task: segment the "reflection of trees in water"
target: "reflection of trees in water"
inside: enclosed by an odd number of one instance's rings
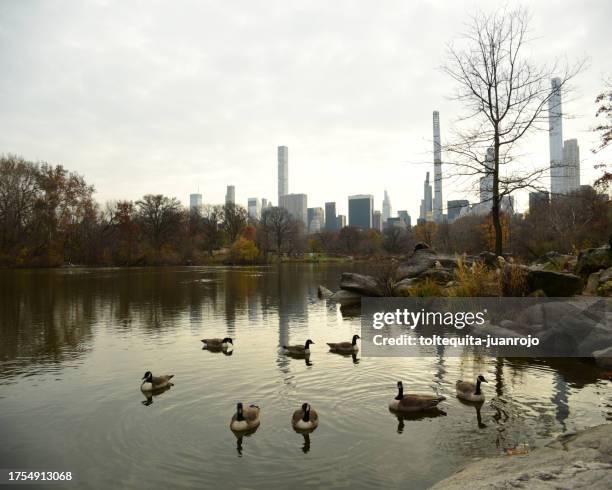
[[[0,374],[14,375],[20,373],[25,365],[49,363],[57,363],[78,358],[86,351],[92,336],[91,326],[100,301],[90,293],[85,274],[72,274],[65,271],[3,271],[0,275],[0,346]]]

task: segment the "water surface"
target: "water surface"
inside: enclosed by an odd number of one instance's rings
[[[593,365],[575,360],[532,360],[461,357],[385,358],[350,358],[327,352],[325,342],[347,340],[360,330],[359,320],[316,298],[317,284],[335,288],[344,265],[288,264],[279,267],[237,268],[210,267],[137,269],[73,269],[0,272],[0,467],[72,471],[81,488],[210,488],[222,485],[243,488],[316,488],[427,487],[476,458],[504,453],[518,445],[540,446],[559,434],[607,422],[612,410],[611,385]],[[432,393],[435,387],[448,396],[440,412],[419,418],[400,420],[386,409],[400,378],[409,392]],[[238,441],[228,426],[236,402],[240,400],[262,406],[262,423],[257,433]],[[481,372],[490,382],[485,388],[488,399],[481,409],[461,403],[452,395],[455,380],[472,378]],[[308,439],[292,430],[289,416],[305,400],[320,413],[320,426]],[[175,386],[148,401],[139,390],[140,379],[145,371],[175,374]],[[309,362],[280,355],[279,345],[304,342],[308,337],[315,341]],[[236,346],[231,356],[202,350],[200,338],[233,336]]]

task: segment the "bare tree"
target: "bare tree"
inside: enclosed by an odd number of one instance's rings
[[[488,190],[490,197],[492,219],[495,235],[495,253],[501,256],[503,246],[500,213],[502,197],[520,189],[541,189],[540,178],[548,167],[510,168],[518,162],[519,143],[534,130],[544,128],[548,118],[548,104],[552,95],[551,78],[559,77],[559,90],[567,91],[569,81],[584,67],[584,60],[571,67],[560,67],[558,63],[548,66],[540,66],[528,58],[527,53],[530,41],[528,28],[529,16],[524,9],[511,10],[503,9],[492,14],[479,13],[472,17],[467,33],[458,44],[448,46],[448,59],[441,69],[457,83],[456,100],[464,104],[467,113],[457,122],[452,140],[444,148],[451,160],[445,162],[454,166],[458,175],[483,176],[489,179]],[[502,166],[506,172],[500,173]]]
[[[606,82],[606,89],[596,97],[595,102],[598,106],[596,116],[604,118],[593,130],[600,134],[600,141],[596,148],[591,151],[596,154],[607,148],[612,142],[612,79]],[[608,170],[609,164],[603,161],[595,165],[595,168],[602,171],[602,174],[595,180],[594,187],[601,192],[608,192],[612,178],[612,173]]]
[[[160,194],[156,195],[147,194],[140,200],[136,201],[137,219],[143,232],[147,237],[154,248],[159,251],[163,245],[175,235],[181,225],[182,215],[182,208],[180,202],[175,198],[169,198]]]
[[[277,207],[269,207],[264,210],[261,217],[257,234],[260,247],[266,254],[271,249],[275,249],[278,255],[282,254],[283,249],[293,241],[299,230],[296,221],[285,208]]]
[[[247,225],[248,213],[244,207],[231,203],[226,203],[223,210],[224,220],[224,229],[227,235],[228,240],[230,244],[234,243]]]

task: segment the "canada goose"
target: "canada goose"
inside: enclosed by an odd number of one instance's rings
[[[175,375],[168,375],[158,376],[154,377],[150,371],[147,371],[142,378],[141,391],[146,392],[160,390],[165,388],[171,385],[170,381]]]
[[[228,349],[230,346],[233,347],[233,341],[229,336],[224,338],[218,338],[202,339],[201,341],[203,344],[203,348],[211,350],[217,350]]]
[[[309,355],[310,351],[309,346],[314,343],[312,340],[308,339],[302,347],[302,345],[282,346],[285,352],[285,353],[295,355]]]
[[[242,403],[238,401],[237,405],[236,412],[232,417],[230,424],[230,428],[232,431],[239,432],[249,431],[257,428],[260,424],[260,408],[255,405],[249,405],[245,410]]]
[[[401,412],[415,412],[435,409],[440,402],[446,399],[444,396],[438,395],[427,395],[411,394],[403,395],[403,385],[401,381],[397,381],[398,394],[389,404],[389,408],[394,411]]]
[[[306,430],[311,431],[317,428],[318,424],[318,415],[316,411],[312,409],[308,403],[303,403],[300,409],[296,410],[293,414],[292,419],[292,425],[295,430]]]
[[[357,339],[361,339],[359,335],[353,335],[352,340],[347,342],[331,343],[326,343],[329,347],[331,352],[346,354],[352,354],[360,349],[357,344]]]
[[[457,397],[467,401],[476,402],[483,402],[485,399],[485,395],[481,391],[481,383],[488,381],[481,375],[479,375],[475,383],[460,380],[456,382],[456,391]]]

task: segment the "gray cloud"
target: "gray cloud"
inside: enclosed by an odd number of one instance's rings
[[[443,59],[445,43],[461,32],[467,13],[477,7],[490,8],[491,2],[321,1],[134,2],[28,1],[0,3],[0,58],[3,74],[0,80],[0,150],[60,164],[84,174],[97,188],[97,199],[136,198],[147,192],[162,192],[184,200],[199,187],[206,202],[221,202],[227,184],[234,184],[241,203],[251,196],[276,198],[276,145],[284,144],[290,147],[290,191],[308,193],[310,205],[322,205],[327,200],[337,200],[343,212],[349,193],[373,193],[379,208],[385,186],[389,189],[395,210],[407,208],[416,218],[424,173],[431,168],[431,110],[440,109],[443,133],[461,109],[449,99],[453,85],[437,68]],[[591,148],[597,138],[588,131],[593,124],[593,98],[612,72],[608,21],[612,16],[612,4],[606,0],[530,2],[533,15],[534,55],[546,60],[560,55],[575,58],[588,53],[591,67],[577,80],[578,94],[565,108],[583,116],[564,123],[565,137],[578,137],[583,159],[583,181],[593,181]],[[538,134],[523,151],[534,161],[548,162],[548,135]],[[462,197],[462,189],[446,190],[445,199]]]

